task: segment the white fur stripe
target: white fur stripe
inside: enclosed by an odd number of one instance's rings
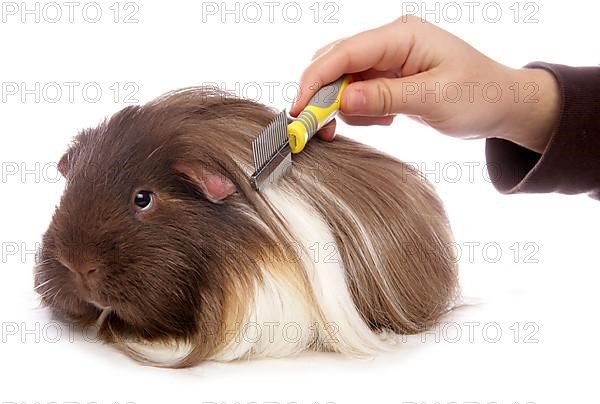
[[[313,208],[298,197],[290,195],[275,186],[264,191],[265,195],[286,221],[300,246],[300,256],[321,312],[325,318],[314,320],[321,323],[319,330],[333,331],[333,335],[321,332],[319,342],[329,349],[354,355],[367,354],[384,349],[389,349],[391,340],[387,336],[374,333],[362,319],[353,301],[346,282],[346,274],[332,233],[327,224]],[[333,248],[337,254],[333,260],[324,258]],[[363,237],[368,240],[368,236],[363,230]]]

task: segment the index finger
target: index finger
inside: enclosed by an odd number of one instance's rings
[[[337,42],[314,60],[303,73],[300,80],[299,94],[290,111],[291,115],[296,116],[306,105],[314,94],[322,87],[334,81],[343,75],[360,72],[370,69],[385,70],[403,66],[408,56],[412,43],[408,36],[394,29],[393,24],[388,24],[381,27],[363,32]]]

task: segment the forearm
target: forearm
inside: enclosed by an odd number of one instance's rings
[[[487,140],[486,153],[491,176],[496,187],[503,193],[536,192],[589,193],[596,198],[600,198],[600,67],[573,67],[540,63],[529,64],[531,73],[538,75],[539,80],[553,79],[558,90],[556,94],[551,93],[552,86],[548,83],[542,86],[540,81],[540,102],[515,114],[511,133]]]
[[[556,128],[559,120],[561,105],[561,98],[559,84],[553,74],[543,69],[535,69],[526,68],[522,69],[511,69],[510,73],[513,91],[519,91],[518,96],[506,98],[504,107],[508,109],[507,117],[501,127],[501,131],[497,137],[507,140],[539,153],[544,151],[553,132]]]

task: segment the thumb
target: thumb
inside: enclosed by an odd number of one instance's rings
[[[436,87],[431,78],[431,74],[426,72],[401,78],[377,78],[350,83],[342,94],[341,105],[341,111],[346,115],[379,116],[385,116],[399,114],[422,115],[432,108],[438,97],[432,93]]]

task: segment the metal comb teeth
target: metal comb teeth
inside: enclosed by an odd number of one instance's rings
[[[285,173],[292,163],[287,126],[287,112],[284,110],[275,117],[261,132],[252,142],[252,150],[255,172],[250,178],[252,186],[258,191],[267,183],[272,183]]]

